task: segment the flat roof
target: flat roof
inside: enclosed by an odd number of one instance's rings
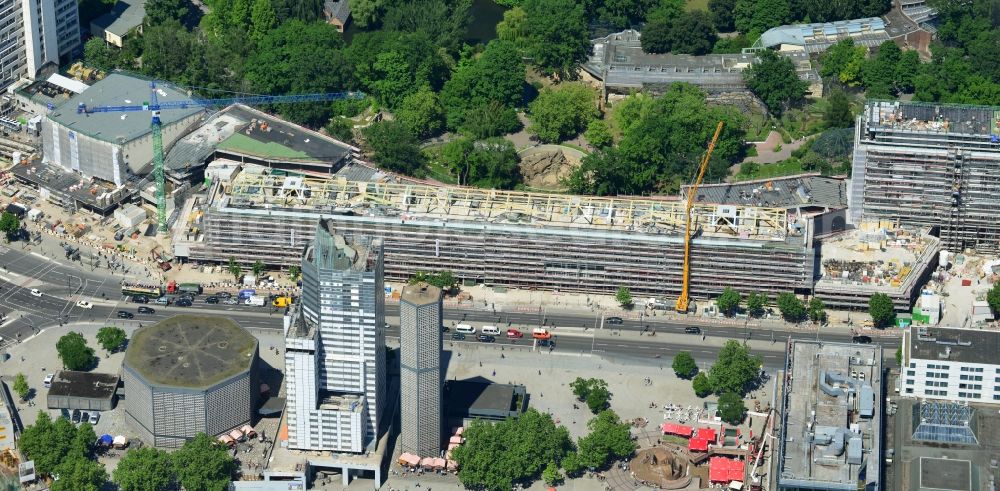
[[[871,129],[887,128],[896,132],[903,131],[975,135],[984,137],[1000,136],[1000,106],[989,106],[893,101],[869,100],[865,106],[862,122]]]
[[[1000,358],[996,357],[1000,350],[1000,331],[992,331],[975,329],[911,326],[908,338],[910,358],[940,361],[949,361],[981,364],[1000,365]]]
[[[118,0],[113,7],[111,11],[102,15],[91,22],[92,27],[91,30],[95,27],[111,33],[119,37],[124,37],[130,31],[141,25],[146,15],[145,8],[145,0]]]
[[[460,381],[446,381],[446,404],[449,414],[456,415],[466,415],[506,413],[517,410],[514,406],[515,400],[515,392],[518,386],[513,385],[464,380]]]
[[[167,151],[164,157],[164,170],[181,172],[205,163],[215,151],[219,143],[232,136],[246,126],[249,122],[224,110],[206,117],[201,125],[186,136],[176,141]]]
[[[150,81],[142,78],[117,72],[112,72],[80,94],[76,94],[47,115],[50,120],[69,129],[106,142],[120,144],[137,139],[151,132],[150,125],[151,114],[147,111],[98,113],[82,114],[77,112],[78,105],[82,103],[90,107],[103,106],[140,105],[151,100]],[[163,127],[205,110],[199,106],[193,104],[187,108],[162,110],[160,117]],[[162,81],[156,84],[158,102],[189,101],[193,100],[183,92]]]
[[[937,490],[946,491],[972,491],[972,461],[944,458],[920,457],[919,467],[920,491],[933,491]]]
[[[95,399],[110,399],[116,392],[119,382],[119,376],[115,374],[109,374],[62,370],[55,373],[48,392],[48,396],[73,397]]]
[[[221,150],[266,159],[286,160],[293,162],[299,161],[320,162],[336,164],[342,161],[357,149],[349,145],[319,133],[241,104],[228,107],[225,112],[233,117],[245,121],[250,124],[242,131],[226,138],[217,146]]]
[[[700,185],[695,199],[696,203],[734,204],[741,205],[792,208],[814,206],[840,209],[847,207],[846,180],[812,175],[802,175],[781,178],[748,181],[737,183]],[[686,196],[690,186],[683,186],[681,194]]]
[[[405,302],[414,305],[426,305],[436,303],[441,300],[441,289],[435,286],[423,282],[415,284],[408,284],[404,286],[401,295],[401,302]]]
[[[91,208],[107,211],[115,207],[133,194],[134,190],[98,179],[90,179],[57,165],[36,160],[25,164],[12,166],[9,170],[20,180],[29,182],[41,188],[47,189],[61,195],[67,195]]]
[[[125,364],[152,384],[190,388],[210,386],[250,368],[257,351],[257,339],[231,319],[215,316],[185,315],[171,317],[135,332],[125,353]]]

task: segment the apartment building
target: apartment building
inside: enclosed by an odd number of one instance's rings
[[[1000,350],[1000,332],[975,329],[920,327],[912,327],[903,334],[903,359],[900,388],[900,395],[921,399],[943,400],[953,402],[1000,403],[1000,360],[996,355]]]
[[[299,309],[287,319],[285,351],[289,449],[359,453],[375,449],[385,402],[385,381],[383,264],[382,241],[360,237],[348,239],[338,234],[330,221],[320,220],[313,241],[306,247],[302,260],[302,298]]]
[[[937,104],[891,101],[871,101],[865,107],[856,128],[851,188],[849,194],[849,216],[852,223],[859,224],[863,220],[889,220],[904,225],[933,228],[940,237],[944,248],[956,251],[971,248],[984,252],[1000,252],[1000,223],[996,219],[996,210],[1000,202],[995,191],[1000,185],[1000,107]]]
[[[69,60],[75,51],[79,50],[81,45],[78,8],[76,0],[55,0],[51,2],[40,0],[5,0],[0,3],[0,89],[4,89],[23,78],[33,79],[41,73],[47,64],[59,65]]]

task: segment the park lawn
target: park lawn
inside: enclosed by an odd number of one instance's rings
[[[687,11],[692,11],[697,10],[708,11],[708,0],[686,0],[686,5],[685,7]]]
[[[792,158],[783,161],[771,164],[759,164],[759,168],[751,177],[741,173],[738,173],[733,176],[737,181],[772,178],[798,174],[805,172],[801,167],[801,163],[799,159]]]
[[[748,120],[748,124],[746,130],[746,141],[754,142],[767,140],[766,139],[771,130],[772,122],[770,118],[765,114],[755,111],[750,114]]]

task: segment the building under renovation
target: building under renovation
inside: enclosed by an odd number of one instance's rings
[[[849,193],[850,219],[855,225],[863,220],[886,220],[905,225],[930,228],[939,233],[944,248],[954,250],[972,248],[985,252],[997,252],[1000,248],[1000,223],[995,218],[1000,199],[996,191],[1000,185],[1000,107],[899,102],[871,101],[865,107],[856,129],[851,189]]]
[[[416,272],[450,271],[465,282],[510,287],[600,293],[608,293],[625,284],[636,294],[675,295],[680,291],[683,256],[684,204],[678,200],[643,198],[606,198],[337,179],[317,179],[262,170],[244,171],[229,181],[215,184],[204,201],[182,218],[175,233],[175,255],[200,262],[223,263],[233,257],[250,264],[258,259],[270,265],[290,266],[298,263],[304,245],[314,237],[318,218],[326,218],[340,234],[369,236],[384,239],[386,280],[405,280]],[[815,257],[810,220],[803,218],[792,224],[784,208],[734,205],[697,204],[693,211],[694,226],[699,230],[692,241],[691,274],[694,296],[716,295],[726,287],[750,286],[773,294],[790,291],[809,292],[812,287]]]

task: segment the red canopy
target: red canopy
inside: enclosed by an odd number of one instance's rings
[[[708,450],[708,441],[702,438],[696,438],[689,439],[689,450],[691,451],[704,452]]]
[[[710,443],[715,443],[716,441],[717,435],[715,430],[711,428],[698,428],[696,433],[697,438],[706,440]]]
[[[712,457],[709,463],[709,472],[710,482],[727,483],[733,481],[743,481],[744,477],[744,462],[739,460],[730,459],[719,457]]]
[[[672,434],[690,438],[693,432],[693,428],[688,426],[678,424],[670,423],[661,423],[661,429],[664,434]]]

